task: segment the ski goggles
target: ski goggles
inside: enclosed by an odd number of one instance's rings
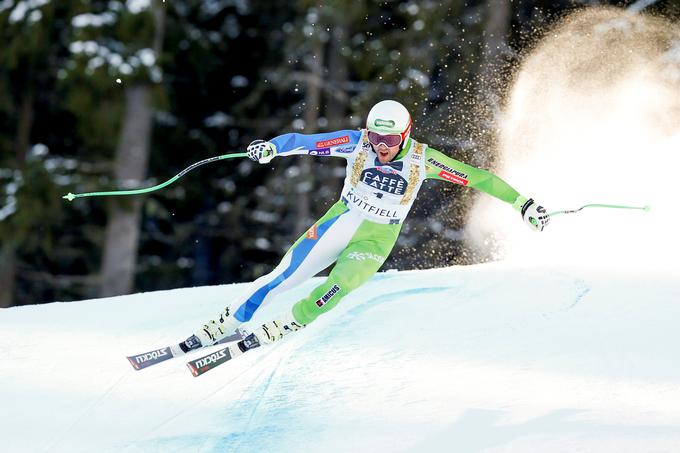
[[[401,144],[403,139],[402,134],[388,134],[384,135],[376,132],[368,131],[368,140],[372,145],[377,146],[381,143],[389,147],[393,147],[397,146]]]

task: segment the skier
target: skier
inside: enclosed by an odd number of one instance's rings
[[[304,327],[337,305],[341,299],[367,281],[377,272],[392,250],[404,221],[424,180],[428,178],[442,180],[478,189],[512,205],[534,231],[542,231],[550,220],[546,210],[532,199],[524,197],[500,178],[488,172],[462,163],[410,137],[412,122],[408,111],[400,102],[385,100],[376,104],[369,112],[365,129],[306,135],[295,133],[284,134],[268,141],[255,140],[247,148],[248,157],[264,165],[276,157],[303,155],[341,157],[347,160],[347,170],[341,198],[294,243],[274,270],[254,281],[240,298],[234,301],[215,319],[208,321],[186,340],[173,348],[179,354],[214,344],[237,329],[240,324],[249,321],[257,309],[283,292],[305,281],[335,262],[335,266],[323,283],[276,320],[263,324],[253,332],[256,342],[268,344]]]

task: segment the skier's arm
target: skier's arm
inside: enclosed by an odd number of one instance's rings
[[[429,178],[442,180],[471,187],[484,192],[508,203],[514,204],[520,195],[516,190],[499,177],[485,170],[470,166],[445,155],[441,152],[432,148],[427,148],[425,155],[427,177]]]
[[[463,163],[447,156],[435,149],[427,147],[425,155],[427,178],[443,180],[477,189],[508,203],[512,205],[514,209],[520,213],[527,224],[536,231],[541,231],[549,223],[549,217],[544,208],[530,199],[521,195],[512,187],[499,177],[487,171]]]
[[[280,156],[297,155],[305,155],[345,157],[352,153],[360,139],[361,135],[361,131],[357,130],[342,130],[334,132],[313,134],[308,135],[296,133],[290,133],[278,136],[269,141],[276,146],[276,155]]]
[[[356,130],[343,130],[334,132],[307,135],[296,133],[283,134],[268,141],[258,140],[253,141],[247,148],[248,157],[261,163],[269,163],[275,156],[304,155],[346,157],[353,152],[361,137],[361,131]]]

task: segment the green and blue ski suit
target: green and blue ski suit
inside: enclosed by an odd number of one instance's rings
[[[379,270],[395,244],[402,225],[424,180],[428,178],[437,179],[475,188],[513,205],[518,211],[527,199],[500,178],[484,170],[472,167],[449,157],[436,150],[409,138],[393,161],[382,165],[367,138],[366,129],[307,135],[292,133],[282,135],[270,140],[277,148],[276,156],[303,155],[341,157],[347,161],[347,170],[341,197],[331,208],[294,243],[274,270],[253,282],[242,298],[231,304],[230,311],[239,322],[249,321],[258,308],[281,293],[312,277],[330,265],[336,263],[328,277],[305,298],[297,302],[292,308],[294,320],[303,325],[308,324],[337,305],[342,298],[367,281]]]

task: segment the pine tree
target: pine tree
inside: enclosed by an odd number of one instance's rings
[[[50,145],[58,140],[56,132],[36,122],[49,116],[49,100],[56,87],[58,71],[63,68],[65,48],[61,38],[67,33],[64,25],[72,14],[75,1],[53,2],[48,0],[16,1],[0,2],[0,37],[3,43],[0,47],[0,144],[3,149],[13,151],[0,156],[0,189],[0,308],[14,304],[17,288],[18,268],[22,267],[26,259],[41,259],[48,262],[56,240],[54,226],[62,217],[62,208],[52,200],[51,194],[59,191],[58,183],[63,176],[63,162],[48,159],[49,146],[37,140],[42,140]],[[25,278],[32,278],[30,271]]]

